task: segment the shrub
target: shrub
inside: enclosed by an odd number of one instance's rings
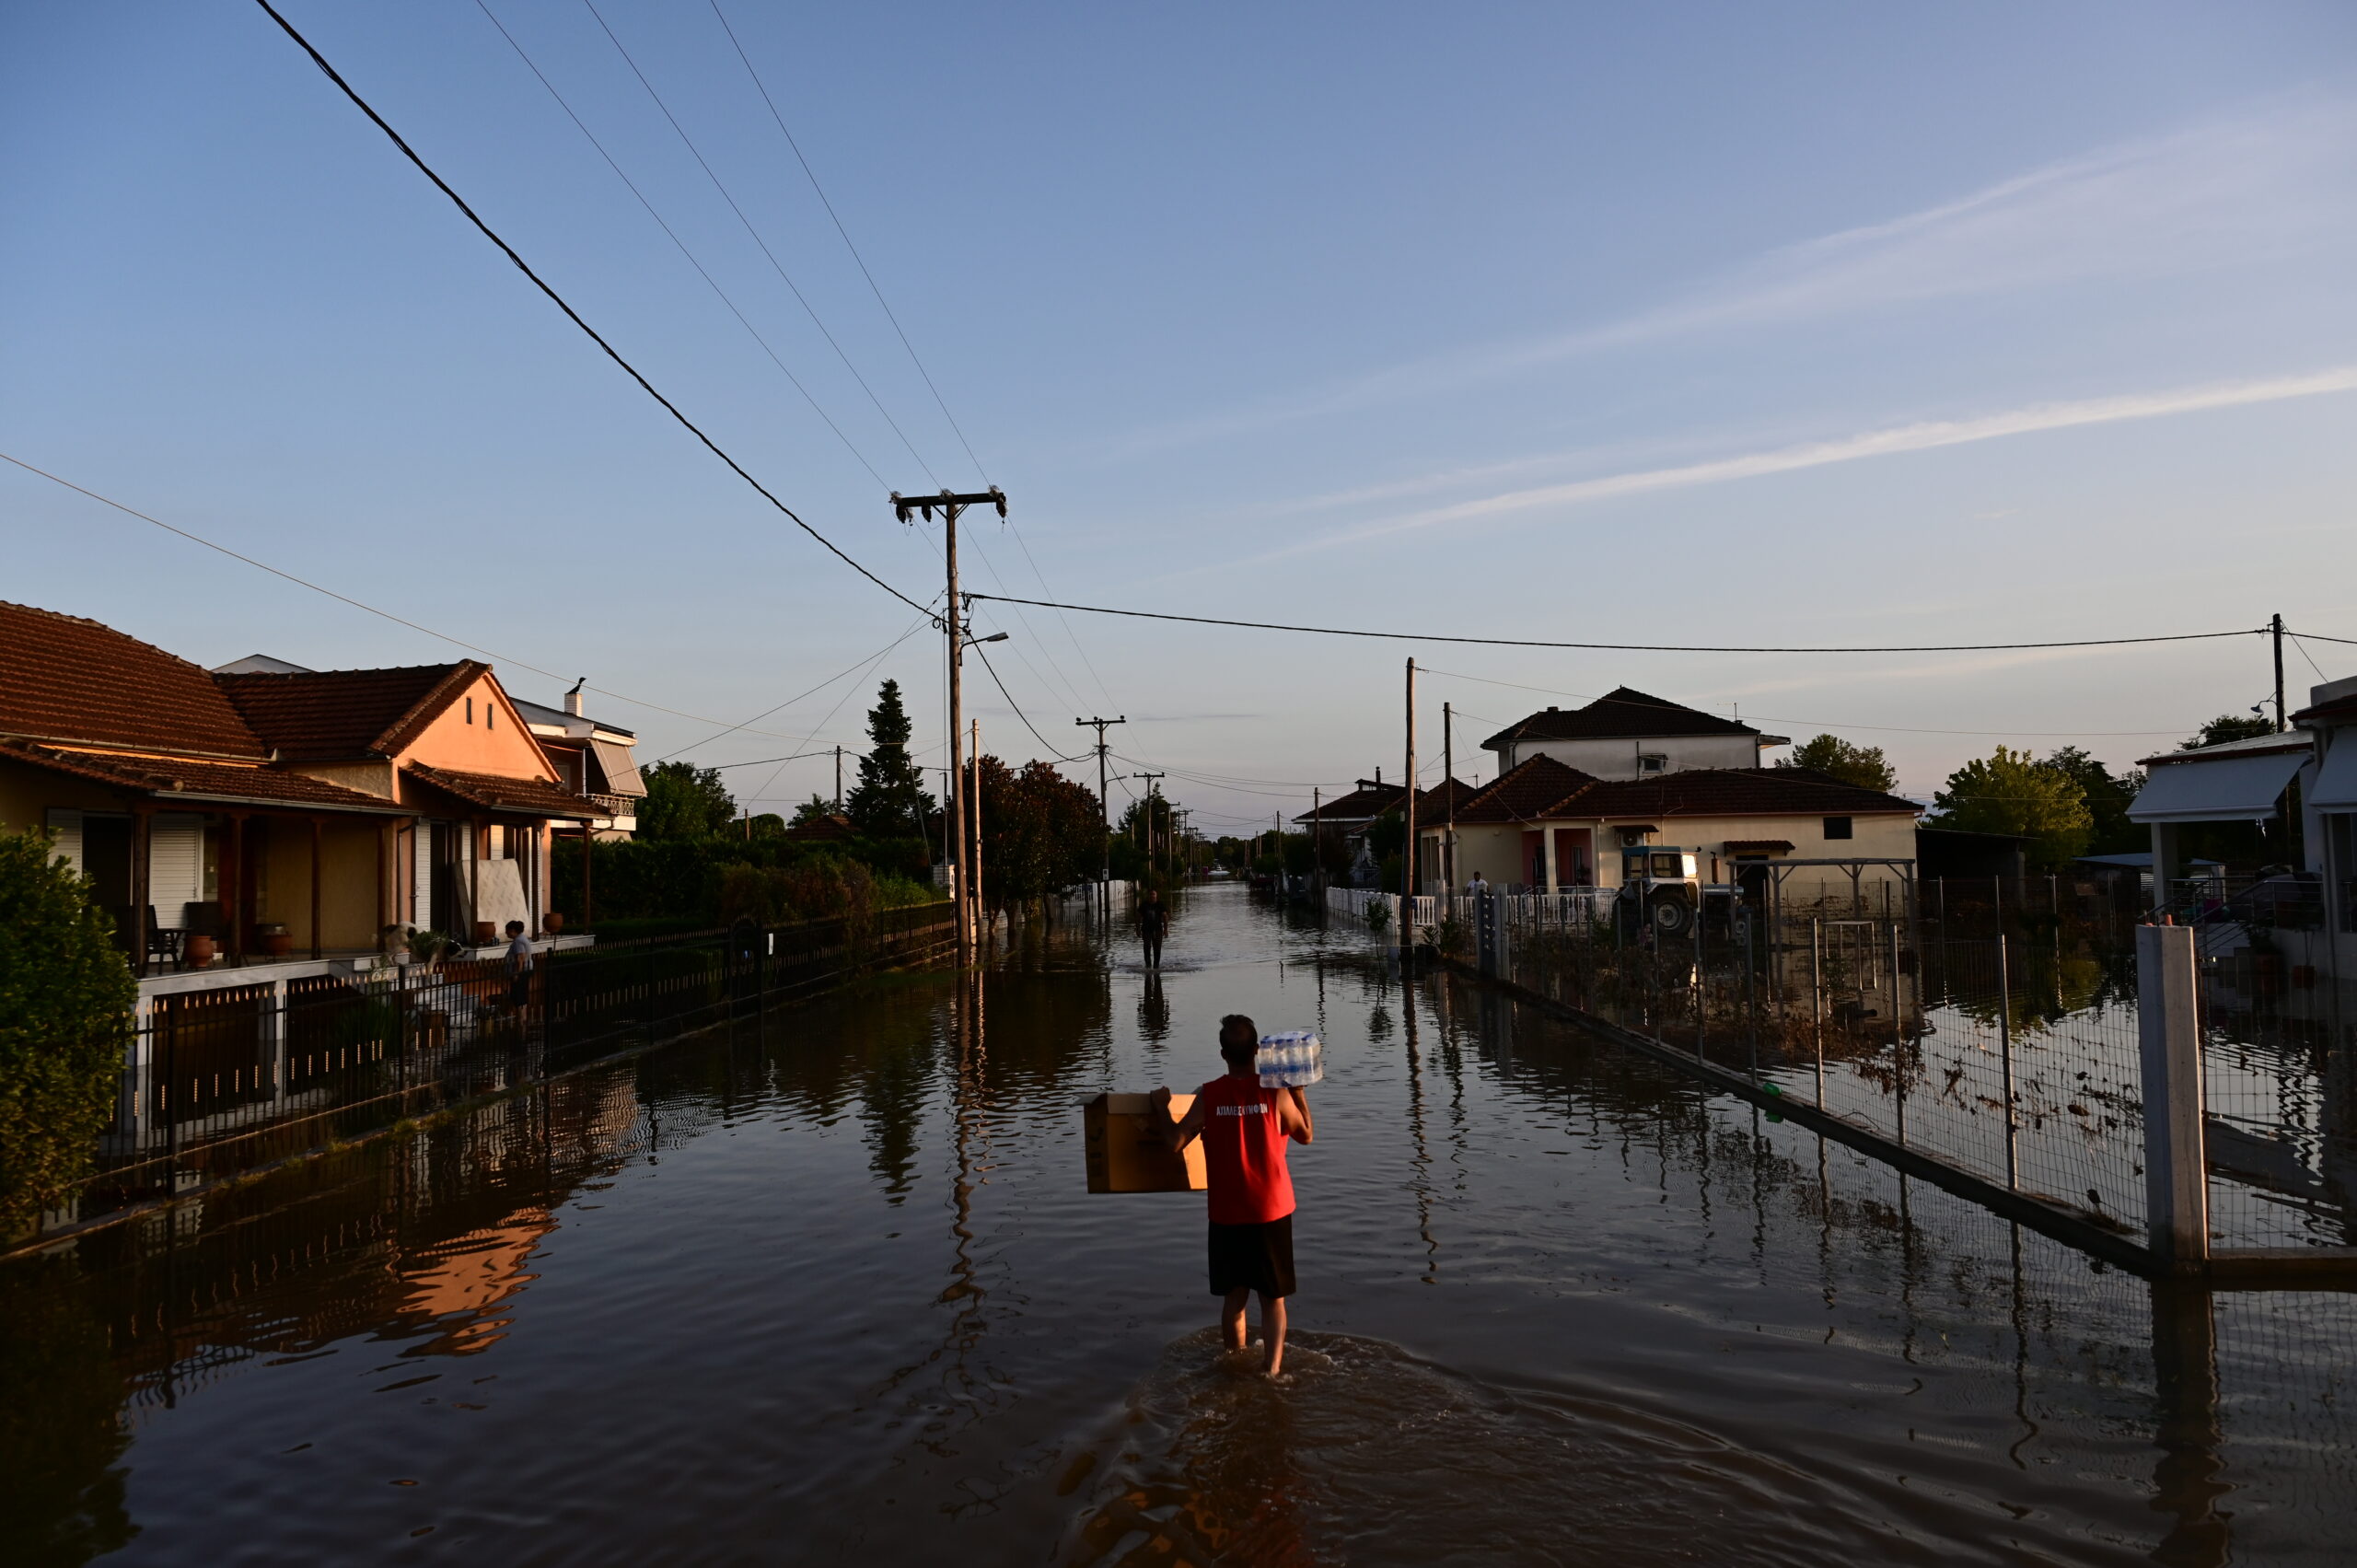
[[[110,918],[88,901],[88,883],[53,857],[45,832],[0,834],[0,1235],[14,1234],[60,1202],[74,1181],[87,1169],[97,1139],[110,1122],[130,1032],[137,985],[112,938]]]

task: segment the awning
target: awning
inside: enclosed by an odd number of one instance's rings
[[[2215,761],[2176,762],[2152,767],[2147,782],[2129,807],[2129,819],[2141,822],[2177,822],[2263,820],[2274,816],[2279,796],[2311,755],[2305,750],[2223,757]]]
[[[2310,795],[2308,803],[2321,809],[2357,810],[2357,733],[2336,732]]]
[[[644,796],[647,791],[632,756],[631,749],[623,745],[592,738],[590,748],[604,776],[605,787],[598,793],[633,797]]]

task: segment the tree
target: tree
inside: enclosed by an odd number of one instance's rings
[[[844,813],[861,833],[875,840],[914,839],[923,835],[924,819],[935,809],[932,797],[923,790],[922,772],[909,759],[908,743],[913,731],[896,680],[888,679],[880,685],[877,704],[868,713],[869,752],[858,762],[858,783],[847,797]]]
[[[137,985],[113,940],[109,917],[88,901],[89,883],[54,857],[45,832],[0,834],[0,1237],[12,1235],[60,1202],[88,1165],[99,1136],[110,1122],[126,1055]]]
[[[1097,798],[1091,791],[1058,774],[1051,764],[1035,760],[1015,772],[994,756],[980,759],[982,884],[985,896],[996,907],[1019,906],[1062,893],[1096,877],[1102,833]]]
[[[2149,829],[2128,819],[2127,809],[2145,780],[2141,769],[2116,775],[2081,747],[2060,748],[2044,760],[2043,765],[2066,774],[2079,783],[2092,821],[2086,854],[2134,854],[2150,847]]]
[[[2179,750],[2190,750],[2239,739],[2254,738],[2276,733],[2274,724],[2254,713],[2247,715],[2222,714],[2204,724],[2197,733],[2180,745]]]
[[[1898,780],[1881,749],[1857,746],[1831,734],[1821,734],[1797,747],[1789,759],[1778,761],[1776,767],[1811,770],[1854,786],[1887,793],[1894,788]]]
[[[2080,782],[2069,773],[2000,745],[1990,758],[1970,761],[1952,773],[1934,800],[1939,827],[1963,830],[2020,835],[2031,840],[2025,851],[2028,862],[2040,870],[2056,869],[2084,852],[2094,823]]]
[[[683,761],[670,761],[657,763],[644,775],[647,792],[637,810],[637,836],[647,839],[695,839],[714,836],[727,828],[737,815],[737,806],[715,769],[700,769]]]
[[[811,798],[795,808],[790,825],[797,827],[822,820],[835,815],[835,805],[827,797],[815,794]]]

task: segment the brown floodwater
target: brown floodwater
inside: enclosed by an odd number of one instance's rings
[[[2357,1296],[2163,1292],[1477,989],[1430,978],[1404,989],[1363,940],[1225,888],[1184,898],[1159,978],[1140,972],[1134,943],[1074,925],[1028,934],[987,981],[981,1046],[960,1048],[950,978],[906,975],[517,1098],[402,1142],[373,1144],[0,1271],[0,1561],[17,1563],[2337,1563],[2357,1541]],[[1325,1039],[1316,1144],[1295,1152],[1300,1285],[1287,1377],[1272,1386],[1217,1350],[1203,1282],[1201,1197],[1086,1193],[1080,1103],[1101,1089],[1193,1085],[1216,1074],[1216,1020],[1232,1010]]]

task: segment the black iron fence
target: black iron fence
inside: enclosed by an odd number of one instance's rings
[[[520,978],[502,958],[299,976],[154,996],[145,1008],[95,1167],[63,1208],[43,1217],[45,1231],[80,1223],[463,1102],[532,1085],[614,1052],[659,1043],[814,993],[868,968],[914,966],[943,955],[953,938],[948,904],[937,903],[768,928],[743,922],[729,930],[541,953]]]

